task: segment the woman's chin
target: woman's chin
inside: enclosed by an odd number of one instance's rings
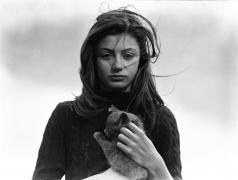
[[[119,92],[129,92],[130,90],[130,86],[127,86],[118,84],[114,84],[109,86],[104,90],[110,91]]]

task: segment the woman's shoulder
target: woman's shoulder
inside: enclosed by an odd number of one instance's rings
[[[60,110],[71,110],[72,106],[73,108],[74,101],[71,100],[67,101],[58,102],[58,104],[57,104],[55,109]]]
[[[161,130],[159,131],[175,131],[173,130],[177,131],[177,121],[174,115],[170,109],[170,108],[165,105],[161,105],[158,109],[157,113],[157,117],[155,125],[157,127],[154,127]]]
[[[175,116],[174,115],[170,109],[171,108],[169,108],[165,105],[160,105],[157,112],[159,117],[163,119],[170,120],[175,120]]]
[[[56,105],[55,110],[57,113],[68,113],[66,112],[74,113],[75,111],[75,107],[74,109],[75,104],[75,100],[67,100],[69,101],[64,101],[60,102]]]
[[[59,108],[67,108],[73,105],[74,101],[75,100],[68,100],[66,101],[62,101],[58,102],[56,107]]]
[[[74,115],[75,114],[74,105],[74,101],[70,100],[71,101],[66,101],[58,102],[52,113],[52,117],[55,119],[59,119],[59,121],[62,121],[69,117]]]
[[[76,119],[78,118],[76,112],[75,114],[74,105],[74,101],[61,101],[63,102],[58,102],[53,111],[48,122],[49,125],[61,127],[63,130],[66,126],[66,125],[71,123]]]

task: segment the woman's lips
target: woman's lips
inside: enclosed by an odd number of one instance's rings
[[[108,77],[111,79],[109,80],[114,81],[121,81],[125,79],[126,77],[127,76],[119,75],[112,75]]]

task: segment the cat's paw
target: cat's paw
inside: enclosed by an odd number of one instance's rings
[[[99,139],[103,138],[104,135],[100,132],[95,132],[93,135],[93,136],[98,142],[98,138]]]
[[[102,142],[107,141],[108,141],[103,133],[99,132],[95,132],[93,135],[93,136],[98,143],[104,141]]]
[[[106,147],[111,147],[112,146],[112,142],[109,141],[103,133],[99,132],[95,132],[93,135],[94,138],[100,146],[104,149]]]

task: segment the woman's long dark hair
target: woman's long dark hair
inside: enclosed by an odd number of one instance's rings
[[[138,71],[133,81],[130,93],[130,101],[128,105],[128,111],[135,113],[140,113],[146,120],[147,126],[149,130],[153,127],[156,117],[156,113],[158,105],[163,105],[163,101],[156,90],[154,78],[151,73],[150,63],[156,61],[160,52],[155,29],[149,20],[139,14],[123,8],[104,13],[97,17],[97,20],[90,30],[82,46],[80,55],[81,61],[80,76],[83,84],[82,95],[76,98],[77,106],[77,112],[82,116],[96,116],[104,107],[99,102],[106,102],[107,100],[96,93],[98,90],[98,79],[96,75],[95,63],[96,55],[96,49],[99,42],[107,35],[114,35],[124,33],[128,33],[136,39],[140,48],[140,59]]]

